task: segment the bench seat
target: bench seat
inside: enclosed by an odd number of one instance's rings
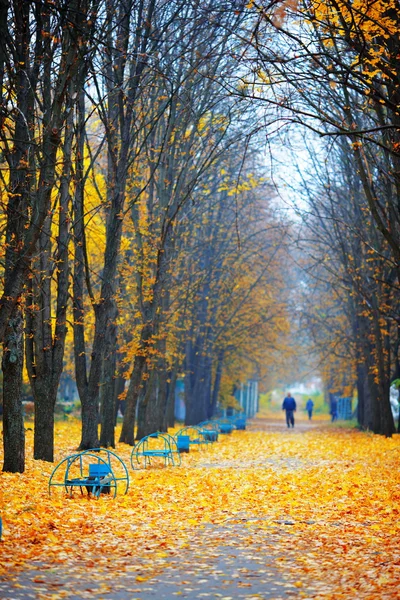
[[[159,449],[161,450],[145,450],[137,453],[143,456],[161,456],[163,457],[168,456],[172,454],[171,450],[167,449],[163,450]]]

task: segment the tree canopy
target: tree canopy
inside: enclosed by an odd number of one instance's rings
[[[83,413],[80,449],[115,446],[115,421],[121,400],[125,405],[120,441],[133,445],[135,438],[166,428],[173,423],[176,381],[184,381],[187,425],[203,421],[232,400],[236,388],[252,377],[264,382],[295,375],[294,363],[306,363],[322,376],[327,394],[357,395],[359,425],[390,437],[395,430],[389,399],[391,383],[400,377],[398,292],[400,273],[399,9],[396,0],[235,2],[136,0],[81,0],[31,3],[14,0],[0,4],[0,75],[2,98],[0,117],[1,202],[0,309],[5,470],[24,471],[23,388],[28,382],[35,405],[35,459],[53,461],[54,411],[61,380],[66,374],[75,381]],[[295,208],[285,212],[280,190],[267,164],[282,148],[293,172],[289,193]],[[298,176],[290,145],[301,135],[303,163]]]

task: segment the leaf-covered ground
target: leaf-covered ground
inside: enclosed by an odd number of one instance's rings
[[[247,432],[236,431],[205,450],[194,450],[183,458],[182,467],[130,471],[131,485],[127,495],[92,499],[75,492],[72,498],[65,498],[60,491],[49,497],[47,484],[53,465],[32,460],[32,431],[27,432],[28,452],[27,469],[23,475],[0,473],[0,511],[3,521],[3,539],[0,545],[0,598],[83,598],[87,597],[132,599],[163,598],[325,598],[400,599],[400,524],[399,517],[400,485],[400,436],[389,439],[323,424],[300,424],[293,430],[286,430],[282,425],[257,418]],[[73,452],[79,442],[79,423],[70,421],[57,424],[56,444],[58,460]],[[115,452],[129,464],[130,448],[119,444]]]

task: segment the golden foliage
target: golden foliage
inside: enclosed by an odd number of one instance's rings
[[[48,463],[32,460],[32,432],[28,431],[28,452],[27,471],[23,474],[1,473],[0,478],[0,505],[4,528],[3,541],[0,545],[0,576],[8,576],[33,560],[69,568],[78,561],[83,575],[93,563],[116,581],[117,572],[127,567],[135,569],[137,562],[131,557],[145,557],[135,582],[142,583],[167,565],[172,556],[185,552],[195,544],[202,544],[203,558],[211,562],[229,545],[265,553],[297,589],[312,585],[314,598],[397,598],[400,533],[399,519],[400,481],[399,466],[400,436],[389,439],[325,425],[303,433],[254,431],[236,432],[204,451],[195,451],[183,456],[183,467],[131,472],[131,487],[128,495],[113,499],[104,495],[98,501],[76,493],[72,498],[48,494],[47,485],[52,468]],[[79,441],[79,423],[73,421],[56,424],[57,461],[73,451]],[[119,445],[116,452],[128,463],[130,447]],[[217,541],[212,537],[213,527],[222,532]]]
[[[357,53],[357,57],[351,66],[356,67],[361,63],[363,73],[369,83],[376,76],[386,79],[398,76],[393,64],[393,42],[398,36],[398,3],[394,0],[378,0],[374,2],[367,0],[357,0],[350,2],[343,0],[333,2],[329,0],[317,1],[312,2],[312,20],[328,34],[324,41],[329,46],[335,45],[340,37],[347,40]]]

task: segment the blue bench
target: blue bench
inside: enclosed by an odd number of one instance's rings
[[[246,418],[244,417],[238,417],[235,422],[236,429],[239,430],[246,430]]]
[[[218,441],[218,431],[209,429],[204,429],[203,432],[203,434],[206,440],[210,442],[214,442]]]
[[[92,489],[92,493],[97,493],[97,487],[99,487],[99,493],[105,493],[109,494],[110,492],[109,478],[111,474],[111,471],[109,465],[102,463],[98,462],[89,464],[89,474],[88,481],[94,481],[91,485]]]
[[[105,464],[92,463],[94,464],[89,464],[89,473],[87,477],[81,477],[73,478],[67,477],[64,482],[66,490],[72,495],[72,489],[78,486],[82,494],[85,487],[87,491],[97,497],[103,493],[109,494],[112,478],[111,472],[108,466]]]
[[[186,426],[177,432],[176,439],[183,436],[189,437],[189,446],[196,446],[200,448],[201,446],[209,443],[204,434],[204,430],[197,426]]]
[[[197,426],[201,430],[206,441],[210,442],[214,442],[218,441],[218,437],[219,429],[217,421],[204,421]]]
[[[181,464],[180,453],[175,438],[167,433],[156,432],[141,439],[134,447],[131,454],[131,465],[133,469],[142,467],[146,468],[154,463],[154,459],[160,459],[164,462],[164,466],[175,466]]]
[[[221,434],[231,434],[233,430],[234,425],[230,422],[219,422],[219,430]]]
[[[78,488],[83,495],[85,489],[88,494],[98,498],[101,494],[109,494],[113,493],[113,497],[117,495],[118,486],[127,493],[129,486],[129,477],[127,469],[124,463],[116,454],[109,450],[100,448],[85,451],[71,455],[63,459],[54,469],[49,480],[49,495],[53,488],[61,488],[71,496],[74,488]]]
[[[176,438],[177,446],[180,453],[188,453],[190,450],[190,436],[188,435],[177,435]]]

